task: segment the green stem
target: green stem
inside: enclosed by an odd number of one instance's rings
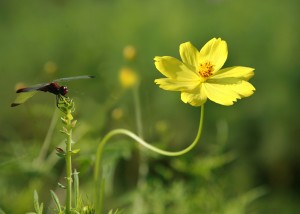
[[[137,84],[133,89],[134,107],[135,105],[136,118],[137,132],[138,136],[143,137],[143,129],[142,122],[141,109],[139,96],[138,92],[140,91],[138,90],[139,86]]]
[[[49,128],[48,130],[45,138],[41,149],[38,157],[34,160],[34,164],[37,166],[42,164],[42,165],[45,170],[45,161],[46,157],[51,141],[52,136],[54,132],[56,124],[58,119],[59,113],[56,107],[52,117]],[[46,168],[48,167],[46,164]]]
[[[71,139],[72,133],[72,129],[70,125],[67,125],[68,131],[67,135],[66,148],[66,158],[65,156],[66,164],[66,213],[69,214],[71,210],[72,196],[72,158],[71,160],[72,154],[72,137]]]
[[[64,125],[65,125],[61,131],[63,133],[67,136],[66,141],[65,140],[66,145],[65,152],[64,151],[66,166],[66,178],[65,176],[66,182],[66,206],[65,210],[66,210],[65,214],[69,214],[71,213],[72,205],[72,182],[73,184],[72,175],[72,129],[75,125],[77,121],[73,121],[72,111],[73,113],[75,109],[75,105],[73,101],[73,100],[68,97],[64,96],[58,96],[57,102],[57,106],[64,114],[64,115],[61,119]]]
[[[96,156],[96,160],[94,170],[94,179],[97,185],[98,186],[96,187],[101,187],[101,185],[99,186],[100,170],[101,161],[104,148],[109,139],[116,135],[125,135],[135,140],[136,142],[150,150],[159,154],[167,156],[177,156],[182,155],[188,152],[194,148],[196,146],[199,139],[201,135],[203,125],[204,111],[204,105],[202,105],[201,108],[200,119],[198,131],[196,137],[192,143],[186,148],[180,151],[174,152],[170,151],[166,151],[153,146],[145,141],[135,134],[125,129],[116,129],[111,131],[107,134],[103,138],[98,145]],[[95,210],[98,212],[96,213],[101,213],[101,207],[100,210]],[[102,199],[100,198],[101,202],[97,202],[96,204],[98,203],[102,204]],[[97,188],[96,191],[97,193],[99,189]]]
[[[139,150],[137,150],[136,154],[139,160],[138,171],[137,189],[141,192],[144,186],[145,186],[146,178],[148,171],[147,157],[146,156],[144,152],[143,154],[143,149],[141,145],[139,145]],[[141,106],[139,94],[139,84],[136,84],[134,88],[133,89],[133,94],[135,110],[136,123],[137,127],[137,135],[141,138],[143,138],[143,130],[142,121]],[[136,194],[133,204],[133,213],[141,213],[143,209],[144,205],[144,201],[142,196],[140,194]]]

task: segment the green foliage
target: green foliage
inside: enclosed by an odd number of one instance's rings
[[[34,203],[34,207],[36,214],[43,214],[43,203],[39,204],[39,199],[38,194],[35,189],[34,194],[34,201],[33,199]]]
[[[118,210],[113,211],[115,210],[111,210],[107,213],[110,214],[121,214],[122,212],[117,209]]]
[[[50,189],[51,196],[54,202],[57,212],[57,213],[61,213],[62,211],[60,203],[58,197],[55,193],[56,192],[54,192],[51,190]]]
[[[234,164],[236,158],[232,153],[224,154],[219,149],[219,154],[215,153],[216,146],[213,150],[201,158],[191,160],[178,158],[171,160],[171,167],[166,168],[163,163],[158,160],[151,164],[151,169],[159,173],[161,177],[152,176],[143,184],[142,188],[135,190],[125,197],[121,203],[126,213],[140,213],[144,214],[153,213],[159,214],[170,213],[231,213],[233,214],[248,213],[252,210],[251,205],[262,196],[267,194],[267,191],[262,187],[252,189],[244,193],[239,193],[233,194],[235,188],[233,184],[227,181],[231,170],[230,165]],[[139,197],[142,208],[137,212],[136,208],[129,202]],[[226,169],[227,174],[221,169]]]

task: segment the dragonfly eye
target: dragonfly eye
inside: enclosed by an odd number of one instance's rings
[[[61,86],[59,89],[59,93],[64,96],[65,95],[68,93],[68,88],[65,86]]]

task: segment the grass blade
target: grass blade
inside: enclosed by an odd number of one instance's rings
[[[61,208],[59,200],[57,196],[54,191],[50,190],[51,195],[54,202],[56,206],[56,208],[59,214],[60,212],[61,214]]]

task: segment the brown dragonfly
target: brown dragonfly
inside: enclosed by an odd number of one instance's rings
[[[39,91],[52,93],[52,94],[56,95],[57,102],[60,96],[65,96],[68,92],[68,88],[65,86],[59,85],[60,82],[66,82],[81,79],[88,79],[96,77],[94,76],[85,75],[83,76],[78,76],[63,78],[58,79],[51,81],[53,82],[39,84],[19,89],[15,92],[18,94],[16,98],[12,104],[11,103],[11,107],[14,107],[19,105],[25,102]]]

